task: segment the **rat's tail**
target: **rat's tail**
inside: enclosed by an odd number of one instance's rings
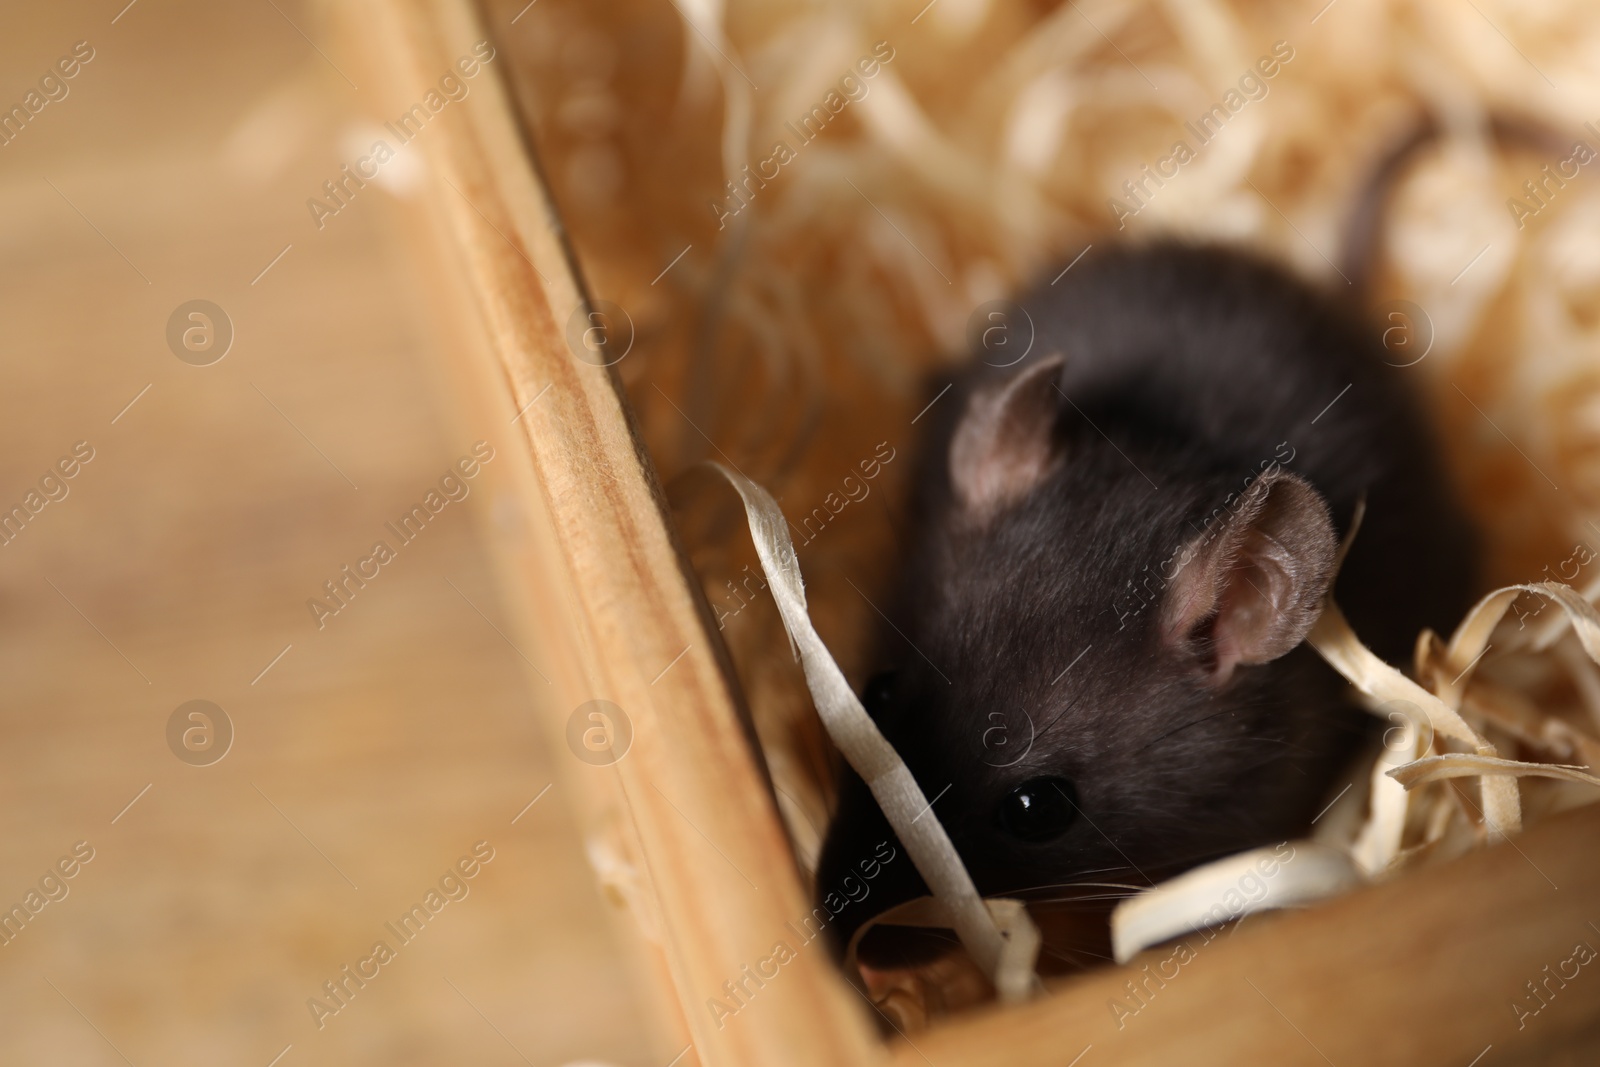
[[[1346,226],[1345,237],[1340,256],[1342,273],[1353,283],[1359,302],[1368,303],[1378,262],[1380,241],[1387,221],[1387,206],[1390,194],[1402,176],[1428,148],[1451,134],[1448,128],[1434,114],[1425,114],[1377,159],[1362,186]],[[1536,119],[1508,113],[1492,113],[1488,119],[1488,134],[1498,150],[1518,148],[1559,157],[1571,147],[1571,142],[1552,127]]]

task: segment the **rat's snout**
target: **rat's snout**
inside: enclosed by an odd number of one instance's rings
[[[836,954],[842,957],[856,931],[873,917],[906,902],[929,894],[928,888],[864,782],[851,771],[841,783],[839,803],[819,860],[816,882],[816,905],[829,915],[830,942]],[[880,926],[868,931],[857,948],[858,960],[879,968],[917,965],[939,957],[956,943],[948,931]]]

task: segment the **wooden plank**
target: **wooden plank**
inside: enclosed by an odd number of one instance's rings
[[[1580,942],[1600,951],[1600,805],[1552,818],[1516,840],[1310,910],[1253,919],[1208,944],[1191,936],[1194,959],[1164,968],[1171,980],[1146,979],[1173,950],[1156,950],[1127,965],[1086,976],[1017,1011],[983,1013],[898,1045],[894,1061],[904,1067],[995,1062],[992,1050],[1004,1048],[1007,1067],[1061,1066],[1090,1046],[1082,1067],[1142,1064],[1332,1063],[1338,1067],[1456,1067],[1582,1061],[1550,1058],[1580,1048],[1600,1054],[1600,958],[1582,966],[1567,962]],[[1526,988],[1564,967],[1571,980],[1551,982],[1538,1014],[1520,1018],[1512,1005],[1540,1006]],[[1145,987],[1139,1001],[1128,994],[1129,981]]]
[[[511,592],[548,685],[535,687],[554,733],[565,736],[569,716],[589,699],[607,699],[622,708],[634,732],[626,755],[605,767],[571,762],[572,777],[586,779],[592,796],[614,798],[635,832],[630,845],[641,861],[667,963],[701,1062],[708,1064],[849,1064],[881,1061],[884,1049],[867,1024],[864,1006],[819,947],[802,947],[788,927],[810,908],[705,611],[672,536],[648,458],[632,430],[614,373],[574,357],[567,340],[568,323],[582,297],[505,94],[492,71],[474,82],[471,100],[418,137],[435,175],[427,195],[450,224],[449,267],[483,323],[493,364],[476,364],[464,354],[459,371],[488,381],[499,397],[498,418],[520,416],[534,525],[547,536],[524,551],[522,587]],[[465,0],[364,0],[349,18],[373,68],[386,72],[383,93],[403,111],[486,36]],[[798,950],[775,977],[756,987],[735,1016],[716,1018],[707,1003],[714,997],[734,1007],[723,986],[771,954],[779,940]]]
[[[368,1064],[521,1065],[508,1041],[542,1066],[582,1060],[663,1067],[679,1049],[614,1023],[642,1013],[588,870],[561,785],[512,823],[567,752],[530,745],[522,662],[462,596],[495,615],[486,532],[466,510],[501,493],[507,421],[444,426],[438,390],[423,372],[448,352],[428,331],[416,279],[389,231],[406,206],[370,187],[319,232],[305,210],[366,93],[356,93],[272,7],[193,0],[125,5],[102,12],[51,4],[7,22],[0,66],[23,72],[88,37],[97,55],[1,155],[0,212],[8,222],[0,292],[0,499],[12,506],[79,439],[96,452],[23,532],[0,547],[0,718],[0,910],[9,909],[80,839],[96,852],[19,938],[0,937],[0,1063],[119,1064],[159,1065],[233,1063],[298,1067]],[[217,303],[233,323],[233,348],[209,367],[180,360],[163,337],[173,309],[199,296]],[[501,454],[408,545],[386,531],[481,436]],[[233,725],[232,743],[198,766],[168,748],[168,716],[193,698],[215,701]],[[483,838],[496,854],[411,944],[385,930]],[[399,554],[319,628],[305,603],[381,537]],[[356,965],[381,938],[399,955],[330,1018],[307,1009],[341,967]],[[367,90],[345,49],[317,41],[329,58]],[[299,4],[280,4],[309,33]]]

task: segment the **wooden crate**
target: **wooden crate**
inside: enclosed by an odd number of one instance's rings
[[[981,1011],[910,1038],[890,1034],[820,946],[803,947],[736,1017],[717,1023],[706,1002],[768,953],[810,907],[722,644],[672,529],[667,507],[613,371],[575,358],[566,331],[586,297],[508,95],[495,68],[475,82],[473,101],[419,140],[432,169],[415,245],[435,272],[438,309],[457,343],[458,360],[445,370],[474,416],[517,423],[525,448],[515,458],[528,535],[503,544],[508,601],[528,642],[551,667],[530,680],[554,745],[567,744],[570,716],[589,700],[606,699],[624,709],[633,734],[626,756],[603,767],[572,760],[563,786],[582,793],[594,852],[623,873],[624,902],[645,933],[644,973],[662,991],[660,1019],[686,1065],[982,1064],[1294,1063],[1442,1065],[1593,1062],[1600,1056],[1600,975],[1585,968],[1521,1026],[1513,1007],[1581,942],[1600,947],[1600,856],[1588,845],[1600,831],[1600,807],[1552,819],[1517,840],[1305,912],[1259,917],[1206,944],[1176,978],[1155,984],[1145,970],[1160,953],[1070,980],[1022,1009]],[[488,33],[469,0],[365,0],[335,9],[343,46],[364,56],[375,116],[399,114]]]

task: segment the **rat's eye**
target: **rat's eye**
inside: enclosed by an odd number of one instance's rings
[[[1001,799],[996,816],[1002,829],[1015,838],[1031,843],[1047,841],[1064,833],[1077,815],[1077,798],[1075,789],[1069,780],[1059,777],[1043,777],[1028,780]]]

